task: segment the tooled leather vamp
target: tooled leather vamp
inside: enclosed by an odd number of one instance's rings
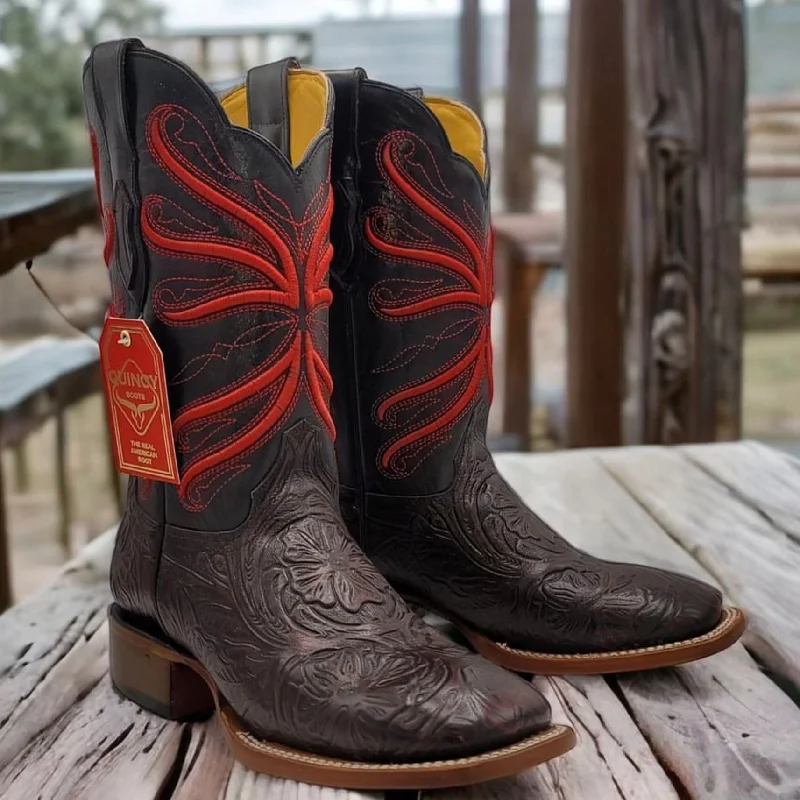
[[[662,644],[701,635],[715,626],[721,617],[722,597],[716,589],[693,578],[654,568],[602,560],[576,548],[533,513],[499,473],[481,435],[481,422],[471,423],[456,464],[456,480],[451,490],[434,496],[410,498],[372,496],[368,497],[367,552],[395,585],[445,611],[488,636],[516,648],[551,653],[596,652]],[[438,567],[447,563],[446,575]],[[476,417],[486,410],[478,408]]]
[[[300,421],[285,433],[278,461],[252,499],[255,511],[243,526],[225,533],[205,533],[168,527],[158,586],[160,621],[165,631],[205,665],[221,691],[248,728],[266,739],[326,755],[371,760],[424,760],[468,755],[512,743],[547,726],[550,712],[545,701],[531,686],[463,649],[424,624],[406,605],[356,546],[335,509],[335,481],[326,468],[319,429]]]

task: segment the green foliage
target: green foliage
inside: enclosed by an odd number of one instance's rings
[[[163,11],[153,0],[100,0],[99,4],[83,0],[0,0],[0,171],[13,170],[48,169],[87,164],[88,152],[84,142],[81,73],[82,64],[91,47],[100,41],[129,34],[144,35],[158,29]]]

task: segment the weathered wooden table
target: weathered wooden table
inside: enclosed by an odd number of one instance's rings
[[[607,556],[677,568],[719,583],[731,600],[748,610],[751,625],[743,644],[703,662],[659,672],[603,678],[535,679],[553,704],[555,718],[575,726],[580,743],[569,755],[510,780],[465,789],[422,794],[440,800],[639,800],[800,798],[800,653],[800,461],[751,442],[667,450],[650,448],[500,456],[500,467],[529,504],[579,545]],[[258,776],[233,762],[214,723],[193,725],[169,724],[116,697],[107,678],[106,579],[112,541],[111,532],[91,544],[47,590],[0,616],[0,796],[5,800],[112,800],[141,799],[356,800],[379,795],[322,789]]]

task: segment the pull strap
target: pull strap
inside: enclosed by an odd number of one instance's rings
[[[299,68],[300,64],[295,58],[288,58],[281,61],[256,67],[247,72],[247,94],[249,127],[274,144],[286,157],[290,159],[290,124],[288,104],[288,74],[290,68]]]
[[[360,197],[358,182],[360,167],[358,150],[359,104],[360,86],[368,76],[362,68],[327,72],[334,89],[335,99],[333,157],[333,172],[335,197],[332,236],[334,255],[331,270],[332,279],[343,285],[350,283],[357,274],[361,256],[361,250],[356,233],[359,227]]]
[[[104,203],[115,217],[115,249],[110,266],[126,291],[125,310],[129,316],[138,316],[142,312],[147,282],[145,260],[141,240],[137,210],[140,206],[135,146],[127,108],[126,60],[131,52],[146,49],[138,38],[100,43],[93,49],[84,73],[84,86],[89,124],[95,133],[99,152],[98,167]]]

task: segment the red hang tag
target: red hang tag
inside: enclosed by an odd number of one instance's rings
[[[132,475],[176,484],[180,482],[169,410],[166,380],[162,353],[144,321],[140,319],[126,319],[107,316],[100,339],[100,352],[115,459],[119,471]]]

